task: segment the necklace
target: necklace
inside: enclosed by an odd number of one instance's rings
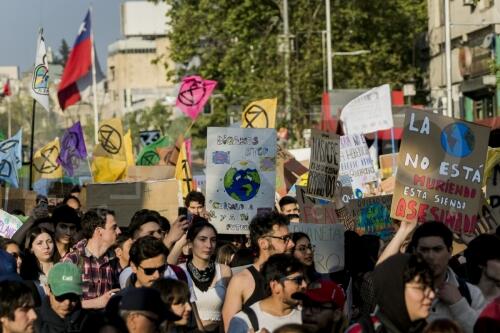
[[[190,259],[187,263],[187,267],[193,281],[197,288],[204,292],[208,290],[215,276],[215,264],[212,260],[206,269],[202,270],[197,269],[194,265]]]

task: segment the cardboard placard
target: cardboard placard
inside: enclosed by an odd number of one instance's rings
[[[371,182],[377,181],[378,177],[373,166],[373,163],[364,136],[359,134],[340,136],[340,156],[339,179],[342,182],[343,186],[351,186],[355,194],[359,191],[363,193],[368,193],[368,189],[364,185]],[[343,177],[346,181],[342,181]]]
[[[125,182],[88,184],[86,191],[86,208],[88,209],[101,207],[110,209],[114,211],[116,215],[117,222],[119,226],[128,226],[133,215],[137,211],[141,209],[149,209],[158,211],[161,215],[165,217],[172,223],[177,217],[177,212],[179,204],[178,193],[178,182],[173,178],[168,180],[164,180],[141,182]]]
[[[0,207],[7,209],[7,211],[11,211],[15,209],[18,209],[22,211],[28,216],[30,215],[32,211],[36,204],[36,199],[37,193],[33,191],[29,191],[21,188],[14,188],[10,187],[8,191],[8,195],[7,206],[5,205],[6,191],[6,187],[0,187]]]
[[[488,127],[454,119],[423,111],[413,111],[406,114],[403,136],[398,159],[398,169],[391,212],[391,217],[402,220],[425,222],[430,221],[439,221],[444,223],[453,231],[473,232],[475,226],[480,205],[482,180],[486,156],[489,133]]]
[[[5,210],[0,209],[0,236],[8,238],[12,238],[12,237],[17,230],[22,226],[22,222],[15,216],[11,215],[4,211]]]
[[[390,212],[392,199],[392,195],[384,195],[378,196],[366,197],[359,199],[350,200],[346,208],[347,208],[350,215],[358,220],[356,227],[356,232],[360,234],[373,234],[377,235],[383,239],[388,239],[394,233],[394,227],[390,216]]]
[[[157,180],[170,179],[175,177],[175,166],[160,165],[150,166],[140,166],[135,165],[131,166],[128,166],[127,171],[126,181],[142,181]]]
[[[344,266],[344,233],[345,229],[343,225],[339,224],[317,224],[291,223],[289,226],[289,232],[305,232],[310,238],[311,244],[315,245],[314,260],[316,270],[320,273],[329,273],[341,270]]]
[[[487,179],[486,186],[486,196],[490,204],[492,210],[492,214],[493,214],[496,220],[500,220],[500,164],[496,164],[492,169],[491,176]]]
[[[338,223],[338,218],[336,213],[334,204],[330,202],[325,203],[318,199],[310,197],[306,195],[306,187],[302,186],[296,185],[296,198],[299,206],[300,216],[300,220],[302,223],[323,224],[334,224]]]
[[[324,132],[313,129],[311,139],[311,154],[310,167],[307,185],[307,194],[310,196],[327,200],[333,201],[340,163],[340,137],[334,133],[328,132]]]
[[[206,205],[207,211],[211,217],[211,223],[217,228],[218,232],[226,234],[237,234],[248,233],[248,226],[252,218],[261,211],[268,211],[274,209],[274,203],[276,178],[276,131],[272,129],[232,128],[224,128],[208,127],[206,159],[207,167],[206,171],[207,179]]]
[[[276,191],[281,197],[287,195],[293,185],[296,183],[300,176],[308,172],[308,169],[298,161],[295,158],[289,151],[277,144],[276,167]]]

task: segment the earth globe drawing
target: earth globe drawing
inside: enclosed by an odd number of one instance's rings
[[[228,195],[235,200],[240,201],[247,201],[255,197],[259,190],[261,183],[261,178],[254,163],[246,160],[241,160],[234,162],[224,175],[224,187]]]
[[[441,144],[446,153],[455,157],[462,158],[467,156],[471,154],[474,149],[475,143],[475,139],[474,134],[470,128],[466,124],[460,123],[454,123],[447,126],[442,130],[441,135]]]

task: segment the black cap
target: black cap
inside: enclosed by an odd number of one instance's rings
[[[159,290],[151,288],[140,287],[142,288],[130,288],[124,291],[122,295],[120,295],[121,299],[119,303],[119,310],[134,311],[145,311],[154,314],[159,317],[159,322],[168,321],[176,321],[182,318],[172,313],[167,304],[162,301]]]

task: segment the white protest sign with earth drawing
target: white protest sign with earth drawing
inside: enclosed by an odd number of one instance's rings
[[[221,234],[239,234],[248,233],[248,226],[252,218],[258,213],[274,209],[274,203],[276,176],[276,129],[228,128],[208,127],[207,139],[206,162],[207,167],[206,188],[206,208],[211,218],[211,222]]]

